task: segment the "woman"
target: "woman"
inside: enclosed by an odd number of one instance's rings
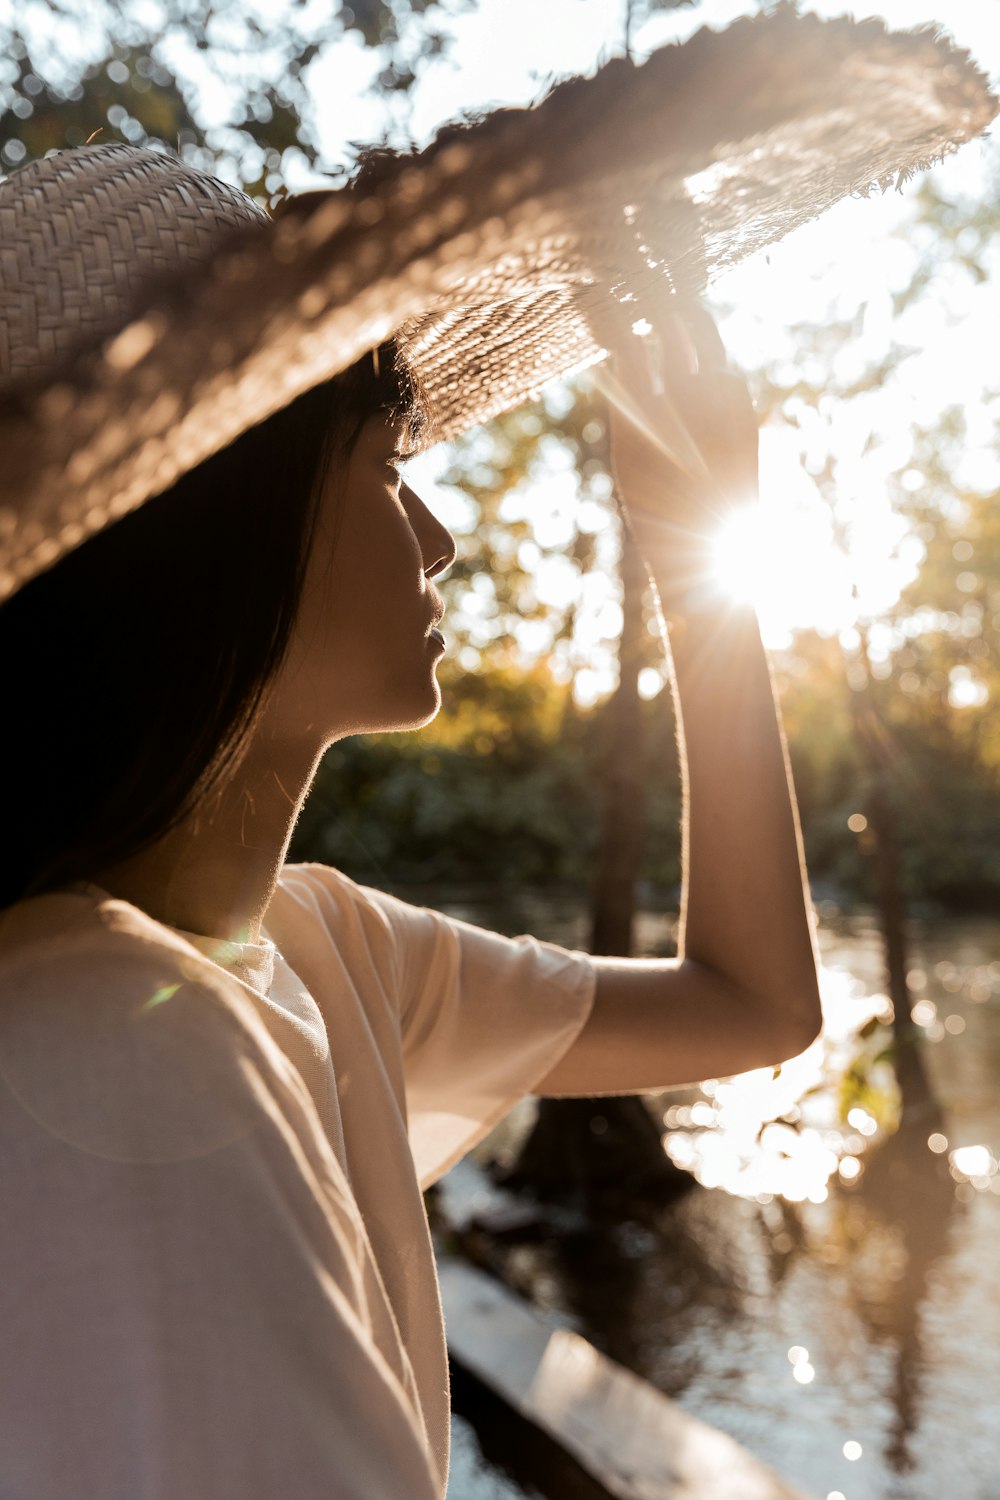
[[[22,587],[0,610],[7,718],[0,938],[0,1305],[0,1489],[32,1500],[321,1496],[422,1500],[444,1493],[448,1438],[447,1367],[431,1248],[420,1193],[523,1095],[632,1094],[778,1062],[804,1049],[820,1026],[815,963],[795,809],[769,677],[753,614],[707,598],[706,544],[723,508],[748,501],[756,467],[756,429],[746,389],[724,370],[714,329],[663,323],[659,395],[638,341],[611,329],[624,409],[613,432],[618,487],[669,619],[686,792],[681,957],[651,962],[586,957],[526,938],[511,941],[359,887],[331,868],[285,866],[287,843],[323,751],[343,735],[423,726],[438,711],[441,601],[434,582],[455,557],[453,540],[399,473],[420,432],[421,394],[391,342],[300,398]],[[705,462],[692,480],[665,456],[658,436],[679,414]],[[206,216],[229,190],[193,172],[188,195]],[[97,312],[111,293],[96,282],[88,294]]]

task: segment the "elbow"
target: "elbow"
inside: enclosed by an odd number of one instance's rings
[[[806,1051],[822,1034],[823,1018],[818,986],[814,980],[787,997],[779,1011],[774,1010],[774,997],[769,997],[775,1021],[774,1048],[777,1054],[774,1059],[775,1064],[786,1062]]]

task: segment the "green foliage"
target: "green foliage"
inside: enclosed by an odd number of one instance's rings
[[[865,360],[857,358],[865,307],[791,330],[796,359],[777,361],[763,374],[760,402],[764,415],[800,431],[810,471],[834,518],[837,545],[849,560],[855,545],[844,499],[859,452],[842,461],[843,432],[869,430],[868,450],[891,438],[907,456],[888,480],[893,509],[905,524],[905,544],[919,547],[920,568],[895,605],[877,617],[863,617],[854,644],[801,634],[782,660],[783,701],[811,871],[856,898],[870,895],[865,857],[870,833],[852,834],[846,819],[866,807],[873,771],[860,749],[859,729],[878,745],[882,791],[892,803],[908,895],[961,908],[994,905],[1000,893],[1000,513],[994,482],[1000,467],[1000,370],[973,407],[947,406],[927,425],[910,424],[906,397],[897,397],[899,373],[915,349],[895,341]],[[906,231],[912,271],[892,300],[895,319],[931,304],[965,317],[965,290],[995,277],[1000,264],[992,235],[1000,186],[995,180],[982,202],[947,198],[933,175],[919,189],[916,219]]]
[[[603,412],[595,393],[581,386],[574,401],[557,390],[456,445],[444,481],[467,497],[458,561],[444,585],[456,664],[445,670],[446,710],[420,735],[346,741],[330,752],[296,838],[297,854],[334,860],[364,878],[585,884],[590,880],[603,751],[604,715],[574,707],[569,680],[589,659],[575,643],[593,573],[617,571],[616,508],[611,494]],[[810,865],[814,877],[855,898],[869,895],[865,840],[846,821],[865,805],[871,771],[857,745],[859,691],[885,749],[909,895],[963,905],[994,902],[1000,893],[1000,512],[992,486],[965,472],[970,449],[1000,451],[998,396],[992,438],[971,435],[969,413],[954,407],[911,433],[911,456],[891,481],[895,507],[925,551],[918,575],[891,612],[866,624],[870,672],[856,648],[803,632],[779,661],[779,679]],[[0,162],[7,168],[92,136],[161,145],[244,184],[264,202],[280,189],[292,158],[326,169],[314,125],[310,75],[325,53],[351,34],[376,54],[387,129],[395,122],[422,67],[447,47],[449,18],[475,0],[352,0],[323,11],[298,2],[285,7],[280,28],[251,0],[155,0],[141,11],[122,0],[100,0],[85,12],[64,0],[0,18]],[[851,414],[885,398],[910,350],[898,341],[862,363],[843,356],[856,349],[866,310],[861,306],[793,331],[794,358],[774,361],[758,383],[763,416],[801,431],[804,450],[818,428],[829,431],[829,450],[810,456],[810,470],[835,517],[842,497],[837,438]],[[914,263],[908,283],[893,293],[894,316],[946,295],[957,279],[976,286],[996,273],[997,183],[981,202],[947,198],[932,175],[918,189],[919,216],[908,232]],[[645,705],[650,831],[643,877],[665,887],[676,886],[678,798],[669,693]],[[576,494],[564,532],[541,537],[531,513],[508,498],[569,476]],[[561,560],[573,585],[556,603],[539,592],[540,569]],[[684,0],[638,0],[621,14],[633,31],[654,11],[677,8]],[[646,665],[660,664],[660,646],[650,633]],[[533,649],[525,647],[524,622],[537,627]],[[889,401],[891,423],[907,420]]]
[[[361,738],[343,742],[328,751],[295,839],[294,856],[326,859],[365,879],[448,884],[471,880],[499,884],[571,882],[590,851],[594,781],[589,724],[572,710],[568,692],[554,685],[543,668],[528,674],[489,668],[471,675],[442,672],[445,707],[435,724],[418,734]]]
[[[345,27],[358,30],[367,46],[381,48],[387,60],[377,79],[379,88],[389,94],[405,96],[413,87],[425,62],[444,53],[449,45],[448,19],[458,13],[474,8],[475,0],[451,0],[451,4],[434,0],[351,0],[351,5],[341,5],[341,20]]]
[[[901,1104],[893,1062],[895,1046],[886,1027],[877,1022],[867,1024],[859,1035],[857,1051],[850,1065],[840,1078],[837,1090],[839,1119],[845,1124],[852,1109],[861,1108],[875,1120],[882,1131],[891,1132],[897,1128]]]
[[[202,143],[204,138],[188,108],[187,101],[170,69],[152,57],[149,47],[120,45],[108,56],[83,68],[78,74],[59,85],[46,76],[29,43],[16,32],[9,40],[0,79],[2,158],[7,166],[42,157],[49,151],[82,144],[92,137],[124,139],[134,144],[165,143]]]
[[[532,885],[586,888],[592,881],[603,750],[603,711],[575,707],[569,689],[553,682],[545,667],[527,671],[493,667],[470,673],[441,669],[444,709],[431,727],[413,734],[365,737],[340,742],[327,753],[295,834],[291,858],[325,860],[371,883],[444,886],[474,883],[515,890]],[[656,838],[651,839],[646,878],[671,888],[679,879],[677,778],[658,770],[650,779]],[[650,771],[674,733],[658,702],[647,706]]]
[[[351,6],[316,7],[294,0],[277,26],[267,9],[226,0],[157,0],[140,10],[125,0],[102,0],[85,10],[65,0],[0,18],[0,164],[7,170],[53,150],[81,144],[92,137],[176,149],[193,162],[242,183],[253,194],[267,201],[280,191],[291,156],[320,171],[344,172],[342,163],[326,161],[317,133],[310,75],[317,62],[352,32],[377,53],[381,66],[376,85],[385,102],[386,129],[400,124],[396,102],[404,99],[425,63],[447,50],[447,19],[470,6],[474,0],[357,0]]]
[[[878,684],[879,723],[890,757],[889,789],[900,846],[905,887],[912,900],[932,901],[959,909],[994,907],[1000,891],[1000,778],[982,753],[990,740],[969,731],[964,716],[981,711],[951,708],[946,691],[900,687],[900,678],[912,675],[924,686],[928,676],[909,656]],[[782,699],[810,872],[815,879],[854,899],[870,899],[870,832],[852,833],[847,820],[866,807],[871,781],[852,726],[852,687],[836,641],[802,634],[794,645],[795,675],[785,672],[781,677]]]

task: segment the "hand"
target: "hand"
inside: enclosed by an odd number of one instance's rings
[[[594,329],[600,341],[617,355],[615,378],[601,381],[611,398],[614,464],[623,499],[664,604],[682,775],[683,884],[677,958],[654,963],[598,957],[596,998],[591,1015],[575,1043],[537,1088],[542,1095],[639,1092],[701,1075],[726,1076],[801,1052],[816,1036],[821,1018],[808,895],[791,785],[768,664],[752,610],[731,604],[710,583],[713,532],[756,488],[756,420],[744,385],[725,371],[722,347],[711,321],[694,312],[690,322],[660,321],[660,374],[646,352],[650,342],[620,328]],[[688,631],[688,617],[704,617]]]
[[[601,382],[609,399],[613,470],[622,502],[643,556],[661,585],[671,578],[688,590],[708,568],[711,542],[720,524],[738,508],[755,500],[757,492],[757,420],[745,382],[726,369],[725,351],[712,318],[699,306],[690,306],[683,320],[670,313],[644,338],[633,333],[624,317],[610,326],[605,318],[597,333],[614,357],[614,374],[604,374]]]

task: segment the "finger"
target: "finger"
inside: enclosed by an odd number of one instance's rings
[[[703,449],[723,493],[731,498],[747,498],[757,491],[758,418],[751,394],[744,380],[730,370],[705,375],[698,381],[693,401],[686,411],[699,432]]]
[[[691,300],[683,309],[683,317],[689,337],[696,352],[699,372],[705,374],[721,372],[727,368],[728,361],[725,347],[715,321],[705,307],[699,302]]]
[[[650,336],[657,340],[661,371],[665,382],[672,386],[686,382],[699,371],[699,361],[695,342],[683,318],[674,312],[669,312],[653,329]]]
[[[638,381],[637,390],[665,381],[686,379],[697,371],[697,357],[691,336],[680,317],[672,311],[664,312],[650,308],[637,300],[626,304],[610,300],[588,308],[587,315],[596,339],[613,355],[621,379]]]
[[[608,401],[611,418],[613,445],[617,450],[622,433],[619,428],[618,418],[681,474],[706,479],[710,477],[704,459],[685,414],[671,391],[667,388],[656,398],[655,405],[638,397],[636,383],[625,378],[616,370],[602,367],[595,371],[595,382]]]

